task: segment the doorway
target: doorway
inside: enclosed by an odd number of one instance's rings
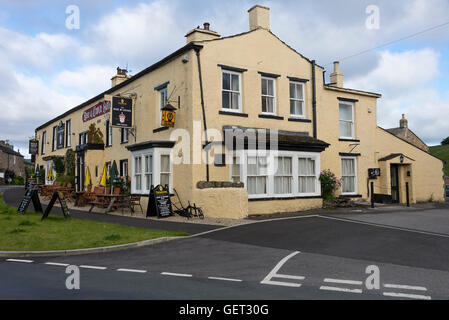
[[[391,178],[391,191],[392,203],[399,203],[400,201],[399,192],[400,194],[399,185],[399,166],[394,164],[391,164],[390,170]]]
[[[85,161],[85,156],[84,152],[80,152],[76,155],[78,155],[77,164],[77,190],[80,191],[84,190],[85,172],[85,166],[84,159]]]

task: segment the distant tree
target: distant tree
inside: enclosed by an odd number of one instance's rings
[[[441,143],[441,145],[449,145],[449,137],[448,137],[444,139]]]

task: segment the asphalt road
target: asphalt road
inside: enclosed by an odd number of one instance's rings
[[[449,211],[442,209],[422,211],[418,210],[360,214],[350,212],[333,216],[313,216],[274,220],[218,230],[188,238],[127,251],[83,256],[47,258],[25,258],[20,261],[0,260],[0,299],[239,299],[449,299]],[[66,265],[77,265],[80,271],[80,290],[66,290]],[[368,265],[379,269],[379,289],[369,289],[366,285]]]

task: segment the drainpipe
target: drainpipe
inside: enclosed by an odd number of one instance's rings
[[[204,129],[205,137],[205,142],[206,148],[208,145],[207,125],[205,111],[204,99],[203,90],[202,75],[201,68],[200,53],[200,49],[198,48],[193,49],[195,50],[197,57],[198,66],[199,78],[200,87],[201,99],[202,113]],[[209,176],[209,157],[207,151],[206,154],[206,180],[208,183],[210,179]]]
[[[316,80],[315,67],[316,65],[315,60],[312,60],[312,100],[313,120],[313,136],[316,140],[317,136],[317,126],[316,119],[317,121],[316,112],[316,103],[317,105],[316,96]]]

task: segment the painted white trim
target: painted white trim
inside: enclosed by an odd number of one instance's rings
[[[340,161],[341,171],[341,179],[343,179],[343,169],[342,160],[345,159],[350,159],[354,160],[354,171],[355,173],[354,192],[342,192],[341,194],[346,196],[347,195],[357,195],[358,193],[358,172],[357,157],[354,157],[342,156]]]
[[[355,120],[354,107],[354,103],[352,102],[343,101],[339,101],[339,138],[342,139],[355,139]],[[351,106],[352,110],[352,126],[351,130],[352,135],[348,137],[349,136],[342,136],[340,130],[340,122],[343,121],[349,122],[345,120],[341,120],[340,115],[340,105],[347,105]]]
[[[243,94],[242,81],[242,73],[226,70],[222,70],[221,85],[221,92],[223,95],[223,91],[231,93],[234,93],[238,91],[228,90],[223,88],[223,74],[225,73],[237,75],[239,78],[239,92],[238,90],[239,96],[239,104],[238,109],[226,108],[223,107],[223,99],[221,102],[221,111],[228,112],[242,113],[243,107],[242,103],[243,99],[242,98]],[[233,87],[231,86],[231,82],[230,81],[230,87]]]
[[[261,90],[261,100],[264,96],[265,97],[273,98],[273,112],[265,112],[262,110],[261,109],[261,114],[266,115],[277,115],[277,92],[276,87],[277,83],[276,78],[266,77],[262,76],[261,79],[261,85],[263,80],[273,81],[273,96],[265,95],[264,95]],[[261,106],[262,108],[262,103]]]
[[[302,101],[303,103],[303,114],[301,115],[291,114],[291,108],[289,112],[290,114],[290,118],[301,119],[305,119],[306,117],[306,101],[305,88],[306,84],[305,83],[291,80],[289,82],[289,89],[290,91],[290,83],[291,83],[303,86],[302,87],[303,98],[302,100],[298,99],[295,99],[291,98],[290,93],[289,91],[289,102],[292,100],[297,101]],[[290,104],[289,103],[289,108],[290,108]]]

